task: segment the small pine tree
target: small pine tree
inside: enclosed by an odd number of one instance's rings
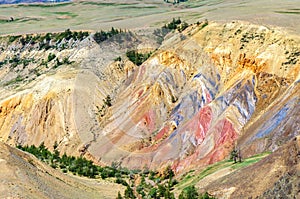
[[[160,197],[164,197],[165,196],[165,192],[167,191],[165,187],[162,185],[158,185],[158,196]]]
[[[206,192],[198,197],[200,198],[198,199],[216,199],[216,198],[211,196]]]
[[[149,192],[148,196],[150,196],[150,198],[158,198],[157,193],[157,189],[154,187],[152,188],[151,189]]]
[[[233,160],[235,164],[236,162],[237,164],[238,153],[236,149],[234,149],[230,154],[230,160]]]
[[[179,196],[179,199],[193,199],[198,198],[199,195],[195,187],[196,186],[189,186],[185,188],[184,188]]]
[[[103,99],[105,105],[109,106],[108,107],[112,106],[111,99],[110,95],[107,95],[106,99]]]
[[[56,150],[58,146],[58,145],[57,141],[55,141],[53,146],[54,150]]]
[[[136,197],[134,194],[133,189],[129,186],[128,185],[124,193],[124,197],[127,199],[135,199]]]
[[[120,193],[119,191],[118,194],[118,195],[116,199],[123,199],[123,198]]]

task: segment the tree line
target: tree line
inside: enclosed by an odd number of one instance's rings
[[[115,183],[117,183],[127,187],[126,188],[123,194],[118,193],[117,199],[126,198],[124,199],[147,198],[151,198],[158,199],[162,198],[169,199],[175,199],[175,196],[173,192],[175,185],[179,183],[175,178],[175,174],[169,165],[163,172],[160,172],[151,170],[146,167],[142,170],[131,170],[125,167],[121,167],[119,163],[114,162],[109,166],[102,167],[94,164],[92,161],[82,157],[67,156],[65,152],[62,156],[57,149],[58,145],[56,141],[53,147],[54,151],[52,152],[47,149],[43,142],[38,148],[35,145],[27,146],[16,145],[18,149],[31,153],[40,160],[48,164],[53,168],[58,169],[65,173],[71,173],[75,175],[84,176],[90,178],[100,178],[104,179],[109,178],[113,178]],[[188,186],[182,190],[178,198],[181,199],[192,199],[196,198],[205,199],[214,199],[206,193],[202,194],[199,194],[194,186]]]

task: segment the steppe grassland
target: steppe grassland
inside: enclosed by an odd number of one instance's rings
[[[42,32],[52,32],[63,31],[69,28],[72,30],[89,30],[94,31],[103,30],[107,30],[112,27],[126,29],[143,29],[151,27],[160,27],[174,18],[179,18],[190,23],[194,23],[205,19],[217,21],[223,21],[242,20],[261,25],[267,25],[283,27],[293,31],[300,32],[299,15],[299,2],[290,0],[281,4],[275,4],[270,0],[253,1],[249,0],[245,1],[232,0],[234,1],[210,0],[190,0],[174,5],[167,3],[162,0],[132,0],[124,1],[120,0],[114,1],[76,0],[71,2],[56,4],[32,4],[28,5],[24,4],[14,5],[0,5],[0,35],[13,34],[18,34]],[[10,22],[11,17],[15,20]]]
[[[159,4],[150,4],[140,3],[142,4],[131,3],[131,1],[127,1],[126,3],[101,3],[85,1],[83,2],[73,2],[57,4],[44,4],[22,5],[0,5],[0,34],[15,34],[29,32],[63,31],[67,28],[76,29],[89,29],[93,30],[101,28],[111,28],[111,22],[121,21],[123,28],[131,28],[134,24],[126,23],[126,19],[138,18],[143,16],[147,16],[166,12],[170,9],[169,5],[163,3]],[[11,17],[15,20],[10,21]]]
[[[57,4],[30,4],[8,5],[0,5],[0,34],[14,34],[57,31],[62,31],[68,28],[75,30],[91,30],[108,29],[112,27],[127,29],[154,27],[161,27],[164,23],[168,22],[174,18],[180,17],[185,20],[193,22],[201,20],[202,14],[206,12],[207,7],[216,6],[223,2],[220,0],[206,0],[202,1],[196,0],[191,0],[175,5],[167,3],[162,0],[152,0],[138,1],[134,0],[124,1],[115,1],[111,2],[103,1],[84,0]],[[10,21],[11,17],[15,20]]]

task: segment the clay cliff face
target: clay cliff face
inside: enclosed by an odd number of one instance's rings
[[[73,155],[83,154],[97,162],[107,164],[117,161],[130,168],[141,168],[145,166],[156,168],[160,166],[172,165],[173,169],[179,172],[192,167],[213,163],[226,158],[235,145],[242,150],[244,157],[263,151],[273,150],[297,135],[300,131],[299,120],[300,38],[276,29],[239,22],[223,24],[210,22],[206,27],[202,23],[190,26],[182,33],[176,32],[168,35],[162,44],[142,66],[136,66],[124,57],[126,50],[136,46],[140,49],[147,47],[158,48],[157,44],[148,38],[131,35],[130,42],[107,41],[99,45],[90,37],[80,42],[77,47],[54,52],[60,56],[68,56],[74,63],[70,65],[65,64],[48,72],[25,85],[17,82],[18,88],[3,83],[0,114],[0,136],[3,141],[12,144],[39,144],[44,141],[46,146],[52,148],[55,141],[59,144],[59,149]],[[104,102],[108,95],[112,98],[112,106],[107,106]],[[10,70],[1,67],[1,72],[6,79]],[[35,53],[47,57],[47,51],[39,51]],[[7,52],[4,48],[1,53],[9,55],[20,52]],[[112,61],[119,55],[123,57],[121,61]]]

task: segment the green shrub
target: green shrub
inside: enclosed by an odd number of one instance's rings
[[[129,199],[135,199],[136,197],[134,194],[133,189],[129,186],[128,185],[124,193],[124,198]]]
[[[130,61],[131,61],[138,66],[139,66],[149,58],[152,54],[152,52],[146,53],[147,54],[138,53],[137,51],[133,50],[126,52],[126,55]]]
[[[24,37],[20,35],[14,36],[9,36],[8,39],[8,43],[12,43],[20,37],[19,42],[24,46],[28,44],[33,45],[37,43],[39,43],[39,50],[45,49],[46,50],[53,48],[59,49],[58,45],[64,38],[67,42],[71,39],[72,39],[76,41],[81,41],[87,37],[88,37],[90,33],[81,31],[79,32],[74,32],[69,29],[68,29],[63,32],[57,33],[47,33],[44,35],[37,35],[35,36],[31,35],[27,35]],[[54,42],[57,44],[51,44],[50,41]],[[63,49],[67,46],[63,46],[62,49]]]
[[[196,186],[189,186],[185,188],[184,188],[180,194],[179,197],[179,199],[194,199],[198,198],[199,195],[195,187]]]
[[[118,194],[118,195],[116,199],[123,199],[123,198],[120,193],[119,191]]]
[[[177,29],[180,33],[181,32],[185,30],[189,25],[188,23],[184,22],[178,26]]]
[[[74,175],[85,176],[89,178],[95,178],[100,177],[104,179],[110,177],[115,178],[115,182],[127,187],[124,193],[124,198],[128,199],[139,198],[156,198],[175,199],[174,194],[171,192],[174,186],[177,182],[173,179],[175,175],[169,166],[163,173],[162,180],[156,181],[155,177],[159,175],[158,172],[145,169],[147,172],[140,170],[130,170],[126,168],[122,168],[119,163],[115,162],[111,166],[101,167],[93,164],[93,162],[82,157],[77,157],[69,156],[65,154],[61,155],[57,149],[56,143],[54,148],[56,148],[53,153],[48,150],[43,143],[38,147],[33,145],[29,146],[24,146],[18,145],[17,148],[31,153],[41,160],[47,163],[52,167],[56,169],[60,169],[64,173],[72,172]],[[189,198],[212,198],[206,193],[200,196],[193,185],[185,188],[180,195],[180,198],[184,199]],[[140,183],[136,186],[135,179],[141,175]],[[127,177],[123,178],[124,175],[130,175],[130,178]],[[123,198],[120,193],[117,198]],[[129,184],[133,185],[130,188]],[[153,180],[149,179],[153,177]]]
[[[180,18],[177,19],[173,18],[171,22],[167,24],[166,24],[162,27],[168,29],[173,30],[177,29],[178,25],[182,23],[180,22],[182,22]]]
[[[116,58],[115,57],[114,61],[121,61],[122,60],[120,56]]]
[[[99,44],[104,41],[110,38],[115,35],[122,33],[123,32],[120,28],[119,30],[112,27],[112,29],[111,30],[106,32],[102,30],[100,32],[96,32],[93,37],[94,40]]]
[[[9,36],[9,43],[12,43],[17,39],[21,37],[21,35],[16,35],[18,36]]]
[[[51,53],[49,53],[47,60],[47,62],[49,62],[56,58],[56,55]]]
[[[121,184],[125,186],[129,186],[127,182],[123,179],[119,177],[117,177],[115,181],[117,184]]]
[[[207,26],[208,24],[208,20],[205,20],[202,24],[200,28],[200,30],[201,30]]]
[[[111,99],[110,95],[106,95],[108,96],[104,99],[103,100],[104,104],[109,107],[112,106]]]
[[[18,75],[16,78],[9,81],[4,84],[4,86],[8,86],[8,85],[17,83],[23,81],[23,80],[22,76]]]

